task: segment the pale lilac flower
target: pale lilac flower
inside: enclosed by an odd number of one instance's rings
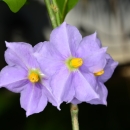
[[[5,59],[8,65],[1,70],[0,77],[0,87],[4,87],[13,92],[20,93],[20,102],[21,106],[25,111],[26,109],[26,116],[28,116],[34,113],[38,113],[42,111],[46,106],[48,101],[49,101],[54,105],[56,106],[57,105],[54,99],[48,82],[49,80],[47,76],[45,75],[44,71],[41,71],[41,69],[38,64],[36,59],[34,58],[33,53],[34,51],[31,45],[26,43],[21,42],[19,43],[10,43],[6,42],[7,49],[5,53]]]
[[[35,50],[35,55],[37,59],[40,64],[44,69],[48,75],[52,76],[50,83],[53,93],[57,99],[59,103],[59,104],[64,101],[66,102],[70,102],[76,104],[80,103],[81,102],[88,102],[92,104],[93,104],[93,100],[99,100],[101,104],[106,104],[106,102],[102,102],[102,100],[106,100],[107,92],[105,87],[100,87],[97,83],[97,77],[94,75],[105,69],[106,63],[106,52],[107,48],[103,47],[101,47],[101,44],[95,33],[89,36],[83,38],[76,27],[69,25],[64,22],[62,25],[53,30],[50,36],[50,41],[37,44],[34,48]]]
[[[95,88],[96,88],[95,90],[98,94],[99,92],[100,98],[90,100],[89,102],[88,100],[88,103],[95,104],[102,104],[107,105],[107,100],[106,102],[107,98],[108,92],[104,84],[108,79],[110,79],[114,71],[118,64],[118,62],[114,61],[110,55],[108,54],[106,54],[106,64],[104,68],[105,69],[103,69],[100,71],[96,73],[93,74],[97,77],[96,78],[97,83]],[[71,101],[74,105],[75,104],[81,103],[81,101],[80,101],[75,98]],[[99,42],[99,47],[101,47],[101,43],[99,40],[98,44]]]
[[[94,99],[90,101],[88,101],[92,104],[105,104],[107,105],[106,99],[107,97],[107,93],[108,93],[106,88],[104,84],[109,78],[111,78],[112,75],[114,71],[118,64],[118,62],[114,61],[109,54],[106,54],[106,65],[103,70],[97,73],[95,73],[96,78],[97,82],[96,88],[96,92],[100,94],[100,98],[98,99]]]

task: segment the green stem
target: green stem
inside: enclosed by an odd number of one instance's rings
[[[51,22],[53,28],[56,28],[58,25],[56,20],[55,15],[51,7],[50,0],[44,0],[45,3],[47,8],[48,12]]]
[[[56,11],[55,14],[58,26],[62,23],[61,22],[59,10],[58,5],[56,1],[57,0],[52,0],[52,1],[55,7],[56,5],[57,9],[57,13]]]
[[[71,109],[70,110],[71,114],[72,126],[73,130],[79,130],[78,116],[78,106],[76,105],[71,104]]]
[[[69,0],[65,0],[64,7],[63,5],[63,10],[62,21],[64,21],[65,17],[65,11],[68,1]]]

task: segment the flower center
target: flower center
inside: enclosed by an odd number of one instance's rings
[[[99,76],[103,74],[104,74],[104,70],[102,70],[93,74],[96,76]]]
[[[82,67],[83,61],[81,58],[72,58],[70,61],[70,66],[74,68],[79,68],[81,65]]]
[[[35,83],[39,81],[40,79],[39,74],[35,72],[31,72],[28,77],[28,80],[29,78],[30,82]]]

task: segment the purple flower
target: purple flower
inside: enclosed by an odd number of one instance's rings
[[[114,61],[110,55],[108,54],[106,54],[106,64],[104,68],[105,69],[103,69],[100,71],[96,73],[93,74],[96,76],[97,83],[96,85],[96,89],[95,89],[98,94],[99,92],[100,98],[90,100],[89,102],[88,100],[88,103],[95,104],[103,104],[107,105],[106,99],[108,94],[108,92],[104,84],[104,82],[105,82],[110,78],[111,78],[112,75],[114,71],[118,64],[118,62]],[[73,105],[74,104],[81,103],[81,101],[80,101],[75,98],[72,100]],[[101,47],[101,44],[98,45]]]
[[[13,92],[20,93],[20,102],[21,106],[25,111],[26,109],[26,116],[28,116],[34,113],[38,113],[42,111],[46,106],[48,101],[52,103],[55,107],[57,105],[53,97],[51,90],[49,86],[49,80],[44,71],[41,71],[41,69],[39,66],[37,61],[33,55],[34,51],[31,45],[30,44],[19,42],[21,43],[10,43],[6,42],[7,49],[5,53],[5,59],[8,65],[1,70],[0,77],[0,87],[4,87]]]
[[[64,101],[66,102],[70,102],[76,104],[80,103],[81,102],[88,102],[94,105],[93,100],[98,100],[100,101],[96,104],[102,103],[100,104],[106,104],[106,102],[102,102],[102,100],[106,100],[107,92],[105,87],[103,86],[101,87],[96,84],[100,83],[100,80],[97,80],[96,74],[101,72],[101,71],[105,71],[105,67],[107,62],[106,57],[106,52],[107,48],[105,47],[101,47],[101,45],[100,40],[96,37],[96,33],[93,34],[89,36],[82,38],[81,34],[79,32],[76,27],[69,25],[64,22],[62,25],[57,28],[53,30],[50,36],[50,41],[37,44],[34,48],[36,53],[34,54],[37,58],[38,61],[40,65],[44,69],[47,74],[51,76],[50,85],[52,89],[52,91],[55,96],[56,97],[59,104]],[[103,74],[102,72],[100,76]]]
[[[104,82],[106,82],[112,75],[114,71],[118,64],[118,62],[115,62],[108,53],[107,55],[106,53],[106,61],[107,61],[105,66],[104,69],[97,73],[95,73],[96,79],[97,81],[96,92],[100,94],[100,98],[98,99],[94,99],[89,102],[92,104],[107,104],[106,100],[107,96],[107,92],[108,93],[106,88],[104,84]]]

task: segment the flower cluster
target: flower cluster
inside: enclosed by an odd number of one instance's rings
[[[89,36],[83,38],[76,27],[69,25],[64,22],[62,25],[53,30],[50,36],[50,41],[42,42],[33,47],[27,43],[10,43],[6,42],[7,49],[5,53],[5,59],[8,65],[1,70],[0,77],[0,87],[4,87],[11,91],[21,94],[20,101],[21,107],[26,110],[26,115],[28,116],[34,113],[38,113],[42,111],[46,106],[48,101],[59,109],[60,104],[63,102],[78,104],[82,102],[86,102],[92,104],[107,104],[106,100],[107,96],[107,90],[104,84],[112,75],[118,63],[113,60],[110,55],[106,53],[107,49],[106,47],[102,47],[100,41],[97,37],[95,33]]]

